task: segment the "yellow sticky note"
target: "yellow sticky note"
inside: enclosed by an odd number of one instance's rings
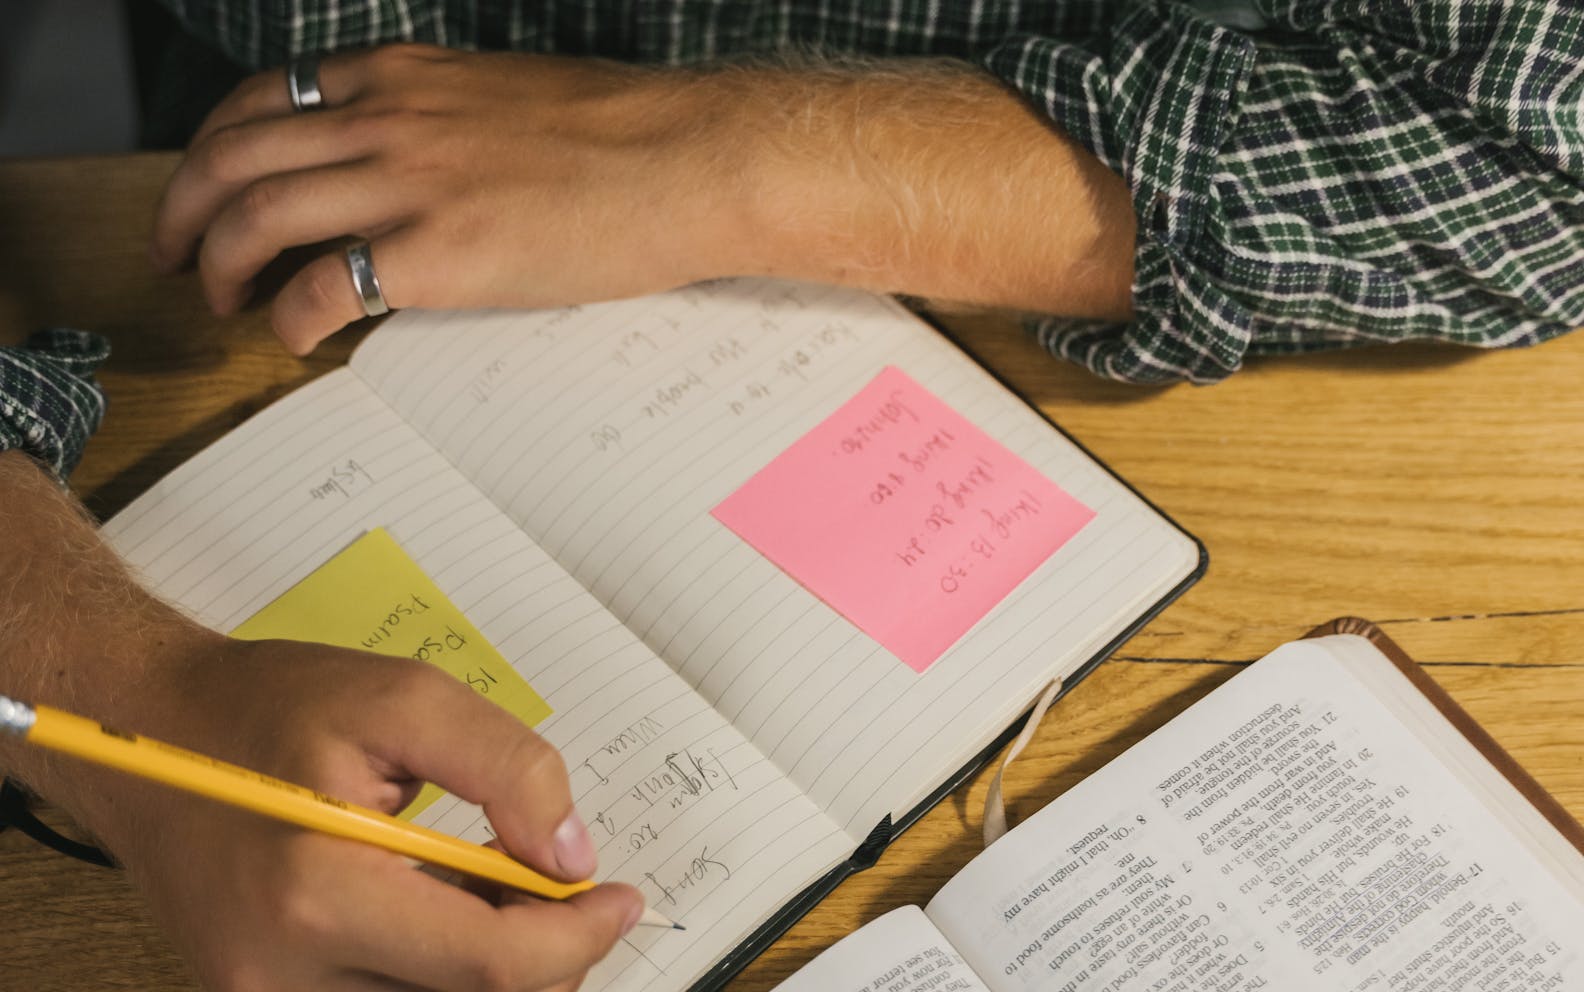
[[[552,713],[551,708],[450,601],[382,527],[369,531],[230,633],[243,640],[286,639],[316,642],[427,662],[440,667],[533,727]],[[428,783],[400,816],[409,820],[445,793]]]

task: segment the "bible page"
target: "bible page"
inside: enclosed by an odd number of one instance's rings
[[[686,932],[638,928],[592,972],[585,989],[683,989],[796,892],[851,854],[850,840],[761,754],[347,370],[323,377],[267,409],[163,480],[104,527],[105,536],[157,592],[218,630],[231,630],[369,529],[382,526],[554,710],[536,729],[566,757],[575,803],[599,847],[600,877],[634,884],[654,907],[687,927]],[[419,814],[417,822],[476,842],[491,839],[480,810],[447,795]],[[372,605],[374,617],[404,623],[396,604],[348,602],[348,610]]]
[[[1322,643],[1297,641],[1261,660],[1003,837],[944,886],[925,911],[993,989],[1062,992],[1252,992],[1257,989],[1405,992],[1584,988],[1584,904],[1580,893],[1544,861]]]
[[[886,816],[907,811],[1006,727],[1053,677],[1073,671],[1194,571],[1199,557],[1195,544],[932,329],[888,299],[827,287],[743,280],[694,287],[661,296],[561,311],[525,313],[404,313],[381,327],[355,353],[351,366],[589,590],[860,842]],[[711,516],[710,510],[889,367],[895,366],[1097,514],[922,675],[909,668]]]
[[[909,905],[890,911],[837,942],[776,987],[774,992],[989,992],[985,986],[918,906]]]

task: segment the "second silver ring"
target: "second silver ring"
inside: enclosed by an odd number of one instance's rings
[[[305,112],[320,109],[324,106],[324,99],[319,83],[319,59],[312,57],[304,57],[292,61],[287,67],[286,74],[289,96],[294,112]]]
[[[359,296],[366,316],[373,317],[387,313],[390,308],[385,299],[373,266],[370,243],[366,241],[358,241],[345,249],[353,285]]]

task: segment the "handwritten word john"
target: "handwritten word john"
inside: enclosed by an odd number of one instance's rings
[[[731,872],[727,865],[716,857],[711,857],[707,848],[700,848],[700,853],[690,861],[683,872],[666,883],[662,883],[653,873],[645,873],[644,878],[658,889],[664,902],[675,905],[678,901],[677,896],[688,890],[700,887],[707,879],[717,876],[723,881],[731,878]]]
[[[839,443],[839,449],[844,454],[860,454],[871,444],[875,442],[890,429],[904,423],[918,423],[920,418],[907,401],[905,390],[895,388],[884,402],[873,408],[859,421],[848,426]]]

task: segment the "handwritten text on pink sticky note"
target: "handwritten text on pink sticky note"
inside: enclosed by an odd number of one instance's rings
[[[899,370],[889,366],[852,399],[790,447],[713,510],[715,517],[912,668],[922,673],[1028,575],[1095,516],[1091,511]]]

